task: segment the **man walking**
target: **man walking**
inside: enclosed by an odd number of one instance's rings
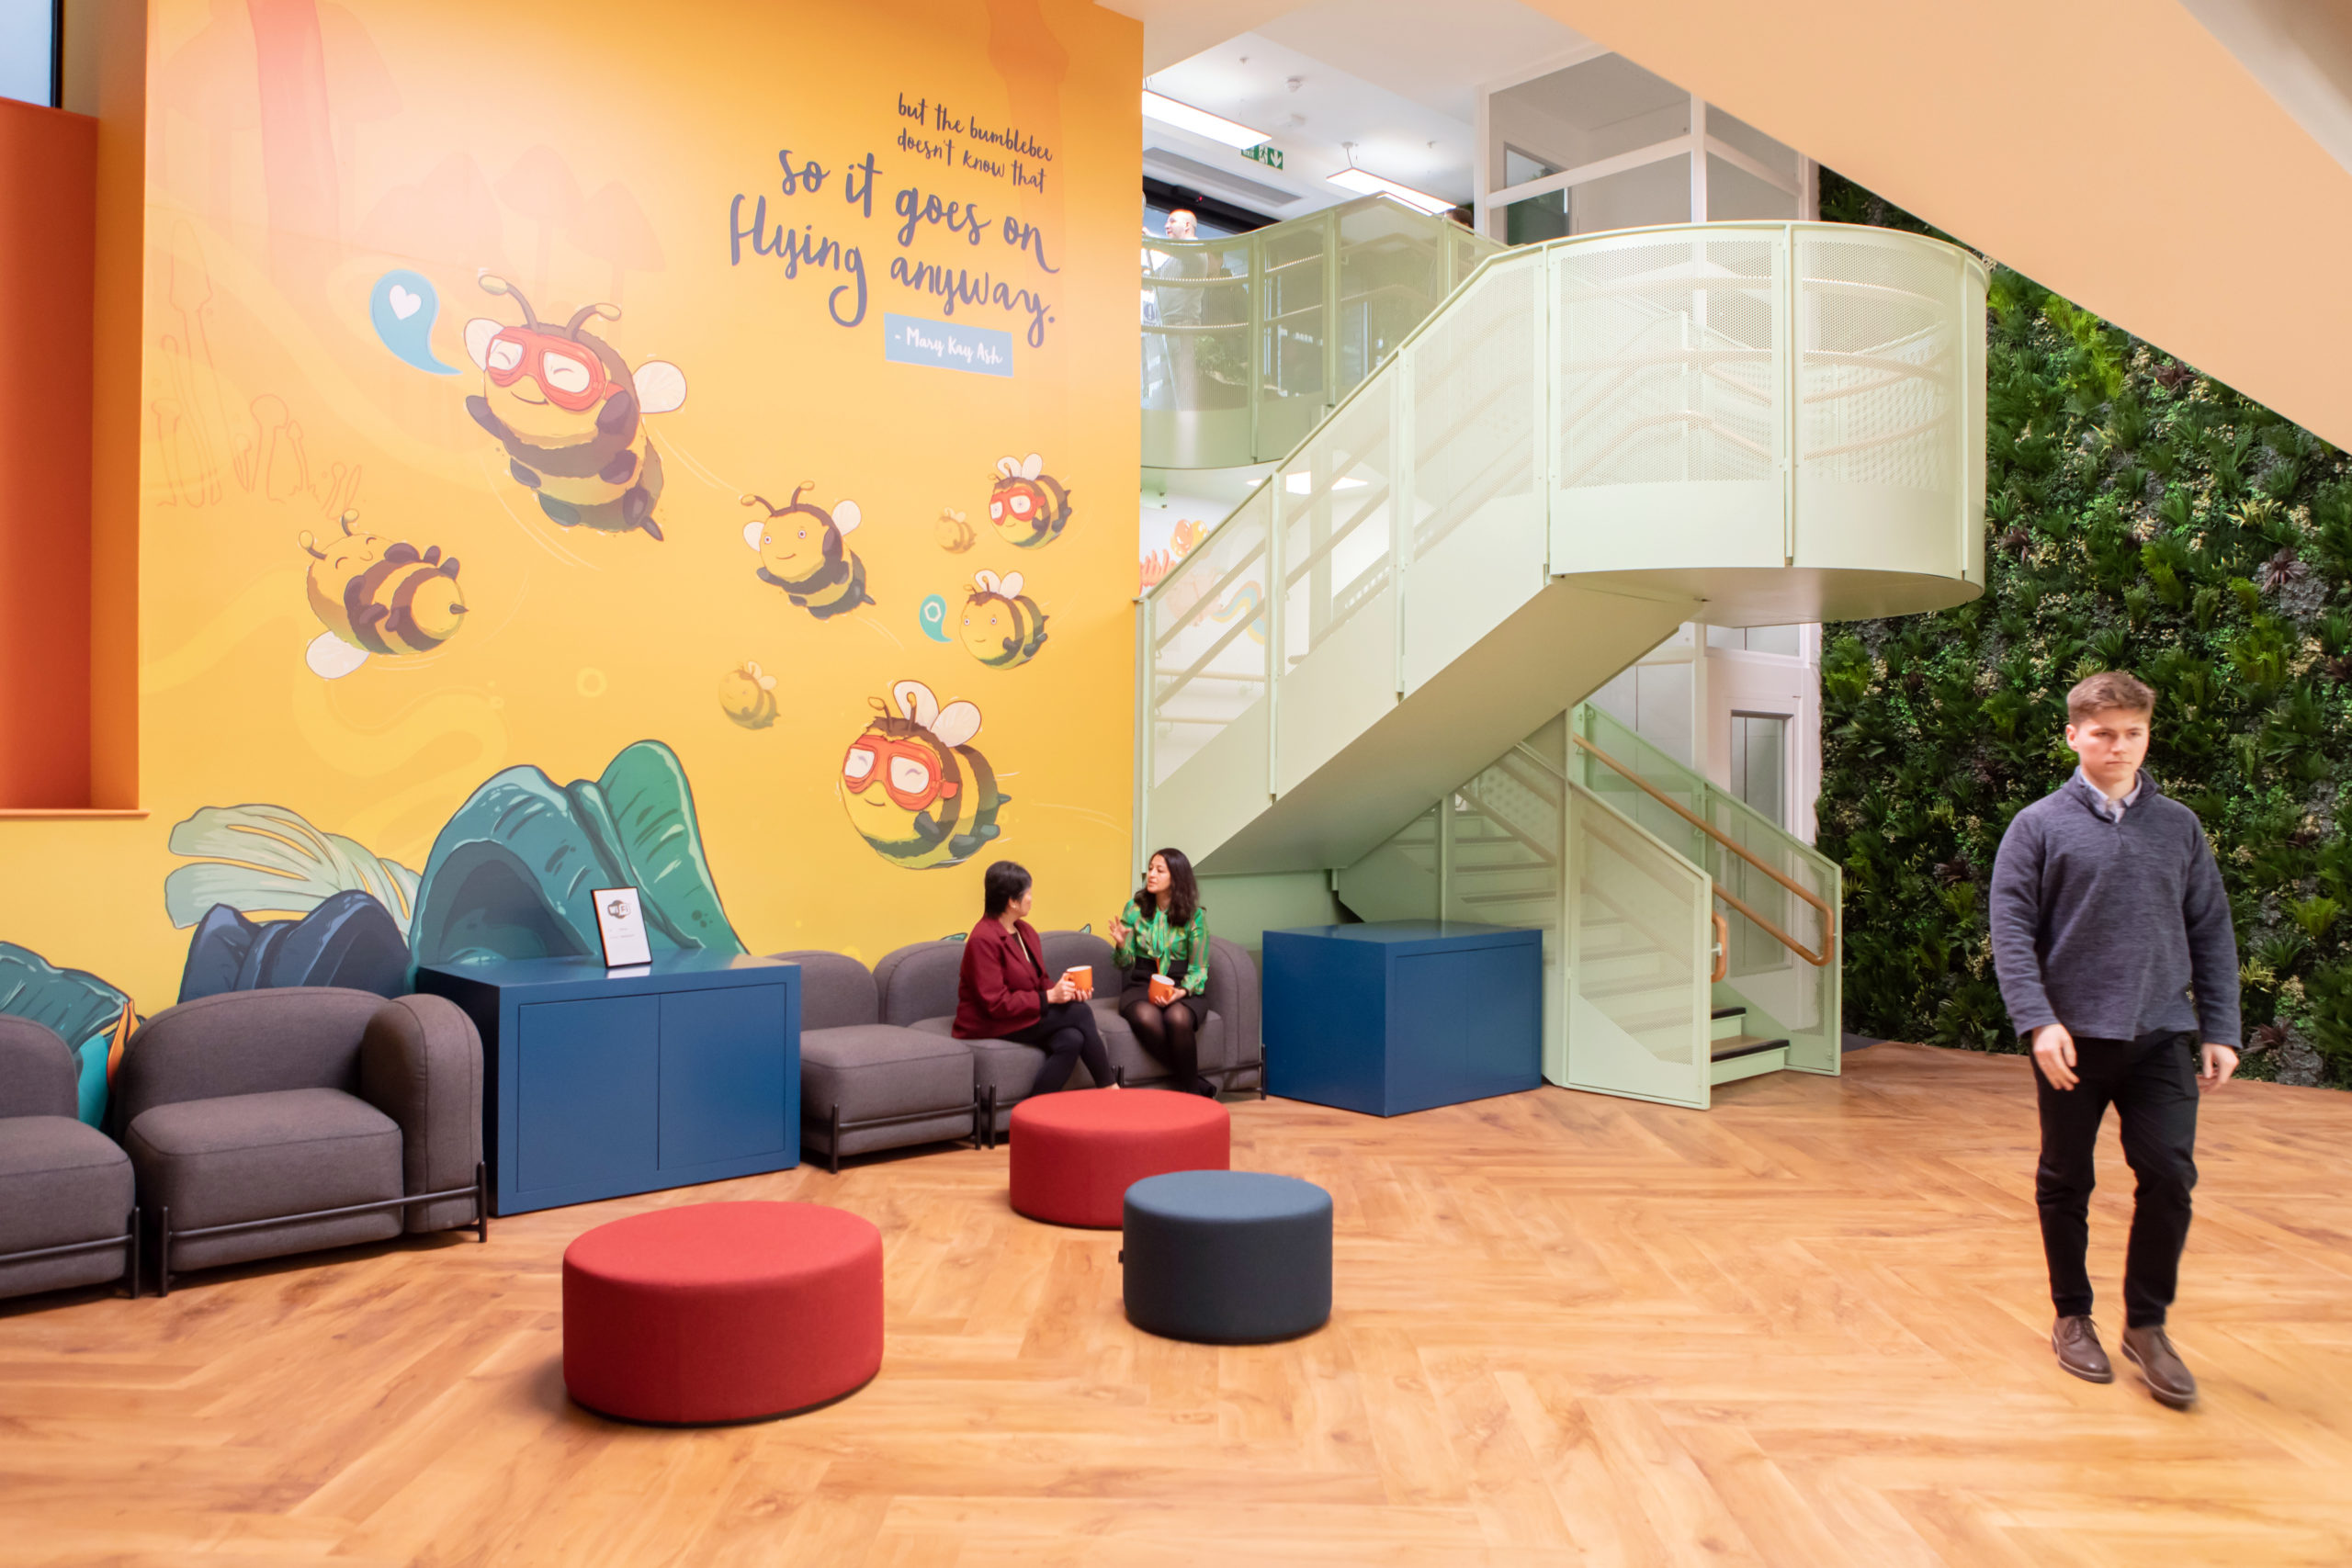
[[[2196,1400],[2196,1382],[2164,1332],[2189,1220],[2199,1094],[2222,1086],[2237,1068],[2240,1031],[2237,958],[2227,897],[2194,811],[2163,795],[2143,772],[2155,694],[2128,673],[2092,675],[2069,692],[2066,739],[2081,764],[2061,789],[2018,813],[2001,840],[1991,886],[1991,942],[1999,983],[2013,1026],[2032,1040],[2041,1136],[2036,1194],[2056,1317],[2052,1344],[2064,1371],[2099,1383],[2115,1375],[2090,1320],[2094,1294],[2085,1264],[2097,1134],[2108,1103],[2117,1106],[2124,1151],[2138,1181],[2125,1269],[2123,1351],[2160,1403],[2184,1409]]]

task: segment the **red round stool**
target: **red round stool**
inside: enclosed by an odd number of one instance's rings
[[[871,1222],[840,1210],[807,1202],[743,1201],[696,1204],[643,1213],[600,1225],[572,1240],[563,1258],[563,1373],[573,1400],[598,1414],[647,1424],[697,1425],[755,1420],[796,1413],[855,1392],[878,1371],[883,1348],[883,1276],[881,1235]]]
[[[1035,1219],[1075,1226],[1119,1228],[1126,1188],[1144,1178],[1182,1170],[1230,1168],[1230,1117],[1224,1106],[1202,1096],[1150,1089],[1098,1089],[1052,1093],[1016,1104],[1011,1116],[1011,1203],[1016,1212]]]

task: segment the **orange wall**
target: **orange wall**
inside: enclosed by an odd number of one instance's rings
[[[9,477],[0,491],[0,808],[85,807],[90,804],[91,431],[97,122],[90,118],[0,99],[0,472]]]

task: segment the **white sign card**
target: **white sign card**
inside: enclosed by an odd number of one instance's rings
[[[639,903],[639,890],[633,887],[598,889],[593,893],[605,964],[608,968],[650,963],[650,942]]]

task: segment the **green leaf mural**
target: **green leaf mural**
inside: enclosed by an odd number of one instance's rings
[[[599,779],[559,786],[540,769],[526,764],[503,771],[478,787],[436,839],[419,887],[411,949],[419,964],[596,953],[601,951],[591,893],[599,887],[638,886],[655,951],[698,950],[737,955],[746,951],[725,915],[702,845],[689,783],[674,753],[658,741],[639,741],[618,752]]]
[[[28,1019],[51,1028],[75,1051],[79,1075],[79,1119],[95,1126],[102,1119],[107,1102],[108,1059],[112,1045],[132,1009],[126,993],[87,972],[58,968],[29,949],[0,942],[0,1012]]]
[[[1989,293],[1986,390],[1987,592],[1980,601],[1933,615],[1827,627],[1823,664],[1823,763],[1818,845],[1846,866],[1847,1027],[1879,1035],[2003,1051],[2018,1049],[1989,963],[1984,895],[1999,839],[2015,813],[2061,784],[2076,761],[2061,739],[2066,689],[2099,668],[2131,669],[2158,691],[2150,773],[2201,817],[2233,903],[2253,1076],[2352,1085],[2352,463],[2324,440],[1997,264]],[[1823,217],[1932,232],[1922,223],[1825,169]]]
[[[419,874],[377,856],[350,838],[320,830],[294,811],[275,805],[205,807],[174,827],[169,839],[170,851],[196,862],[170,872],[164,883],[167,912],[175,929],[194,926],[213,906],[224,904],[243,913],[306,913],[337,892],[360,891],[374,897],[406,932],[414,909]]]

